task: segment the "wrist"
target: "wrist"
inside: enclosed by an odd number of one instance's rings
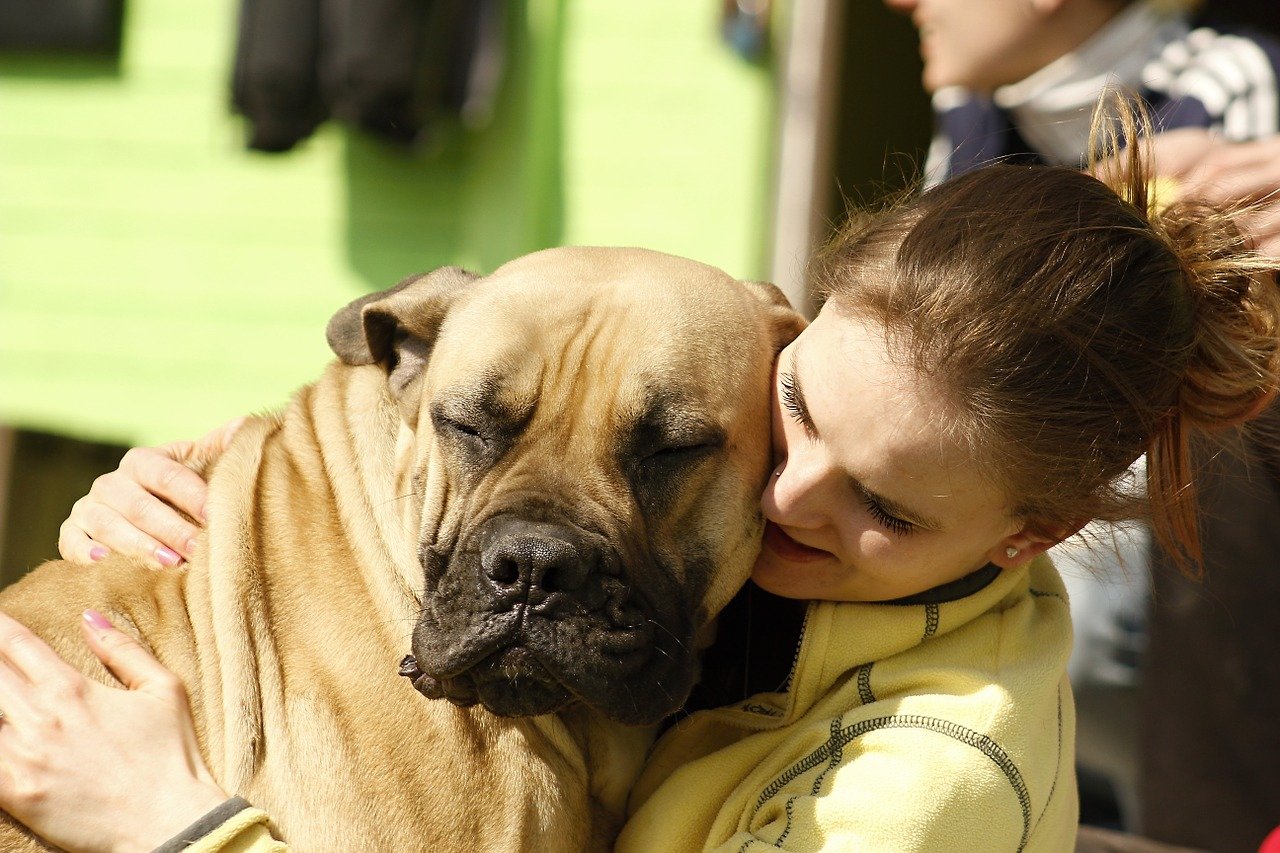
[[[228,800],[228,794],[211,783],[195,781],[181,790],[172,789],[157,795],[154,807],[149,810],[150,818],[147,824],[138,827],[132,838],[123,841],[113,849],[118,853],[151,853],[192,827]]]

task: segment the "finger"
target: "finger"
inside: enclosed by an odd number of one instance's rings
[[[142,533],[161,543],[188,560],[194,552],[195,541],[200,532],[199,528],[188,521],[174,509],[138,484],[127,480],[114,480],[110,484],[104,485],[97,496],[102,502],[115,509],[130,523]]]
[[[23,725],[32,719],[35,714],[31,699],[32,686],[30,681],[22,676],[6,661],[0,659],[0,724],[0,732],[9,724]]]
[[[1273,207],[1262,209],[1251,213],[1242,219],[1241,227],[1248,234],[1251,241],[1257,250],[1272,257],[1280,257],[1280,210]]]
[[[207,482],[180,461],[191,458],[195,452],[195,444],[191,442],[176,442],[157,448],[135,448],[128,451],[122,459],[118,474],[142,487],[193,518],[202,519],[207,495]],[[111,475],[107,475],[109,483],[115,481]]]
[[[1203,161],[1206,152],[1211,150],[1218,144],[1214,136],[1207,131],[1197,128],[1184,128],[1176,130],[1163,132],[1151,137],[1151,149],[1153,156],[1153,169],[1158,174],[1181,178]]]
[[[62,523],[59,530],[58,549],[63,559],[86,564],[96,562],[108,556],[111,552],[109,548],[94,541],[77,525],[69,519]]]
[[[43,640],[23,624],[0,611],[0,658],[18,674],[30,682],[44,684],[56,679],[82,678],[79,673],[68,664]]]
[[[124,686],[132,690],[156,689],[172,691],[178,683],[176,676],[166,668],[140,643],[132,637],[120,631],[100,612],[91,609],[84,611],[81,627],[88,646],[98,658]]]
[[[117,553],[139,559],[155,568],[164,568],[176,566],[181,562],[182,556],[139,529],[109,505],[87,498],[83,498],[74,505],[67,523],[77,526],[91,539]]]
[[[1258,200],[1263,198],[1280,188],[1280,172],[1271,163],[1214,173],[1206,177],[1200,188],[1200,194],[1211,202],[1220,203]]]

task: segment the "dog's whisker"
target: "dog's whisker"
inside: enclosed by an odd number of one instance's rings
[[[379,504],[380,507],[383,506],[398,502],[410,497],[421,497],[420,493],[416,490],[411,491],[411,492],[391,498]]]
[[[657,621],[650,618],[645,620],[661,630],[673,639],[681,650],[687,650],[683,641],[675,635],[667,628]]]

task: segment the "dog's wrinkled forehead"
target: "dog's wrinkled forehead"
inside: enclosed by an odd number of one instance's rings
[[[753,302],[738,283],[721,271],[699,263],[642,249],[555,249],[518,259],[481,281],[449,312],[437,342],[436,387],[444,383],[470,384],[476,398],[501,399],[515,413],[532,402],[520,399],[550,385],[581,388],[596,385],[627,391],[626,397],[650,407],[677,408],[684,402],[711,405],[732,395],[723,374],[754,361],[760,340],[754,331]],[[708,361],[719,365],[718,371],[705,370]],[[743,334],[725,334],[736,327]]]

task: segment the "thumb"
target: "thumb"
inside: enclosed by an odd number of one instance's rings
[[[118,629],[104,616],[96,610],[84,610],[81,627],[87,643],[92,651],[113,675],[128,689],[139,690],[155,685],[168,686],[174,677],[141,643]]]

